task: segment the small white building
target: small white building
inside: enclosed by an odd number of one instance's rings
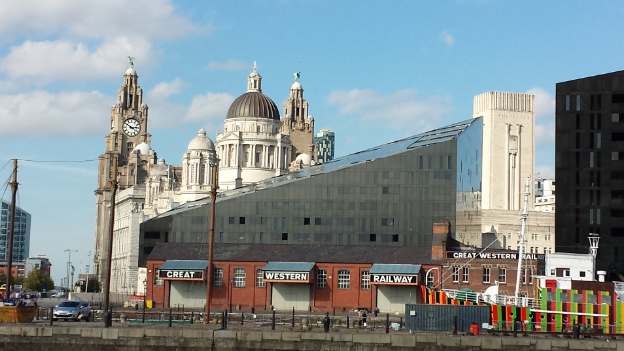
[[[589,253],[585,254],[557,252],[559,253],[546,254],[545,259],[545,276],[537,276],[539,283],[539,287],[545,287],[556,282],[556,288],[563,289],[571,289],[572,280],[579,281],[595,281],[594,276],[594,257]],[[604,275],[607,272],[601,271],[597,273]]]

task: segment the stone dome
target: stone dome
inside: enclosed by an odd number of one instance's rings
[[[139,144],[133,149],[133,153],[137,151],[142,155],[149,155],[149,150],[150,152],[151,148],[147,143],[143,142]]]
[[[299,163],[300,161],[304,164],[302,165],[309,165],[312,163],[312,159],[310,155],[303,153],[296,157],[295,162]]]
[[[216,149],[211,139],[206,136],[206,132],[204,129],[200,129],[197,136],[193,139],[191,141],[188,145],[187,150],[208,150],[212,151]]]
[[[131,67],[126,70],[125,75],[137,75],[137,74],[134,68],[132,67]]]
[[[279,110],[272,99],[260,92],[256,91],[248,92],[238,97],[231,105],[227,114],[227,118],[246,117],[255,117],[272,119],[280,121],[280,115]]]
[[[293,90],[302,90],[302,88],[301,84],[297,81],[295,81],[292,85],[290,89]]]

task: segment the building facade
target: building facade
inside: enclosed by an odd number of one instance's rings
[[[222,133],[217,134],[216,141],[218,158],[220,159],[219,170],[219,187],[224,190],[236,188],[272,177],[287,173],[289,164],[294,160],[290,136],[283,133],[279,110],[271,98],[262,93],[262,78],[259,74],[254,62],[254,69],[248,77],[247,92],[236,99],[229,108]],[[303,90],[291,89],[291,102],[295,104],[303,104],[304,111],[299,113],[303,116],[307,113],[307,103],[303,103],[302,96]],[[294,93],[296,98],[292,97]]]
[[[51,264],[49,259],[44,255],[37,255],[39,256],[31,257],[27,258],[25,264],[25,271],[24,273],[27,277],[29,273],[34,270],[39,270],[42,276],[46,276],[51,277],[50,272],[51,274]],[[50,287],[47,289],[51,289],[54,287]]]
[[[617,275],[624,270],[624,265],[620,254],[624,249],[624,210],[624,140],[624,70],[610,73],[558,83],[556,87],[556,141],[555,176],[558,185],[556,220],[556,246],[558,251],[581,253],[588,252],[588,243],[586,239],[589,233],[600,234],[600,249],[597,257],[596,269],[608,271],[609,279],[620,280]]]
[[[521,230],[521,217],[524,206],[524,197],[527,179],[529,179],[529,191],[533,191],[534,161],[535,157],[534,138],[535,111],[534,96],[529,94],[502,92],[487,92],[474,97],[473,116],[483,118],[483,142],[482,161],[476,168],[476,174],[467,174],[467,176],[478,176],[482,181],[482,191],[478,192],[473,191],[465,196],[473,197],[476,208],[467,208],[462,216],[458,218],[455,237],[460,242],[476,247],[487,247],[491,249],[518,250],[519,234]],[[543,253],[554,250],[554,213],[535,212],[534,194],[530,196],[527,202],[528,218],[525,234],[525,252]]]
[[[328,129],[321,129],[314,138],[314,143],[317,149],[317,163],[324,163],[330,161],[334,159],[335,151],[335,132]]]
[[[372,311],[376,309],[383,313],[404,312],[405,304],[422,302],[422,290],[426,271],[433,271],[432,282],[439,282],[440,260],[431,259],[431,250],[416,251],[407,247],[393,247],[301,245],[294,246],[265,244],[215,244],[212,309],[252,310],[265,310],[330,312],[342,312],[360,308]],[[183,306],[203,309],[206,301],[206,288],[205,284],[207,248],[205,244],[199,245],[191,243],[162,243],[157,245],[147,260],[148,286],[146,298],[154,308]]]
[[[31,223],[31,214],[16,206],[14,222],[14,230],[12,258],[13,262],[19,262],[24,263],[29,256],[30,235]],[[4,200],[0,200],[0,262],[2,261],[6,262],[8,258],[9,234],[10,223],[11,223],[10,213],[11,203]]]
[[[264,244],[317,244],[331,246],[348,246],[359,245],[428,248],[432,242],[432,224],[448,219],[454,229],[457,217],[463,216],[464,208],[474,208],[474,198],[463,195],[479,189],[481,181],[476,172],[477,164],[473,158],[481,153],[481,119],[477,118],[434,130],[337,159],[324,164],[308,167],[288,174],[220,193],[217,199],[215,229],[215,243]],[[141,228],[139,265],[144,267],[148,255],[158,242],[207,242],[207,234],[210,221],[210,198],[184,204],[142,223]]]

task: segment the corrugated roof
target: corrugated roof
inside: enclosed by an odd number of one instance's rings
[[[298,180],[332,172],[365,162],[387,157],[413,149],[425,147],[455,139],[465,130],[477,120],[477,118],[463,121],[406,138],[368,149],[313,166],[309,167],[283,175],[267,179],[238,188],[222,192],[217,195],[217,202],[225,201],[231,198],[258,191],[287,184]],[[154,218],[167,217],[200,206],[209,204],[212,200],[208,197],[180,205]]]
[[[373,264],[370,270],[370,274],[419,274],[421,269],[421,265],[417,264]]]
[[[265,271],[276,271],[297,272],[307,272],[311,271],[315,264],[314,262],[268,262],[263,269]]]
[[[255,244],[214,243],[214,261],[254,262],[306,262],[329,263],[356,263],[415,264],[441,264],[441,260],[435,260],[431,258],[431,247],[419,247],[364,245],[360,246],[352,245],[339,246],[329,245]],[[158,243],[149,255],[147,260],[156,261],[179,260],[198,260],[207,259],[207,244],[189,243]]]
[[[173,270],[205,270],[207,266],[207,261],[197,260],[168,260],[161,265],[158,269],[166,270],[164,269]]]

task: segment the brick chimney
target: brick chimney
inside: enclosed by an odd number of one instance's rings
[[[449,221],[445,219],[444,223],[434,223],[433,228],[432,251],[431,250],[432,259],[438,259],[442,260],[445,259],[447,238],[450,236],[451,230],[451,226]]]

